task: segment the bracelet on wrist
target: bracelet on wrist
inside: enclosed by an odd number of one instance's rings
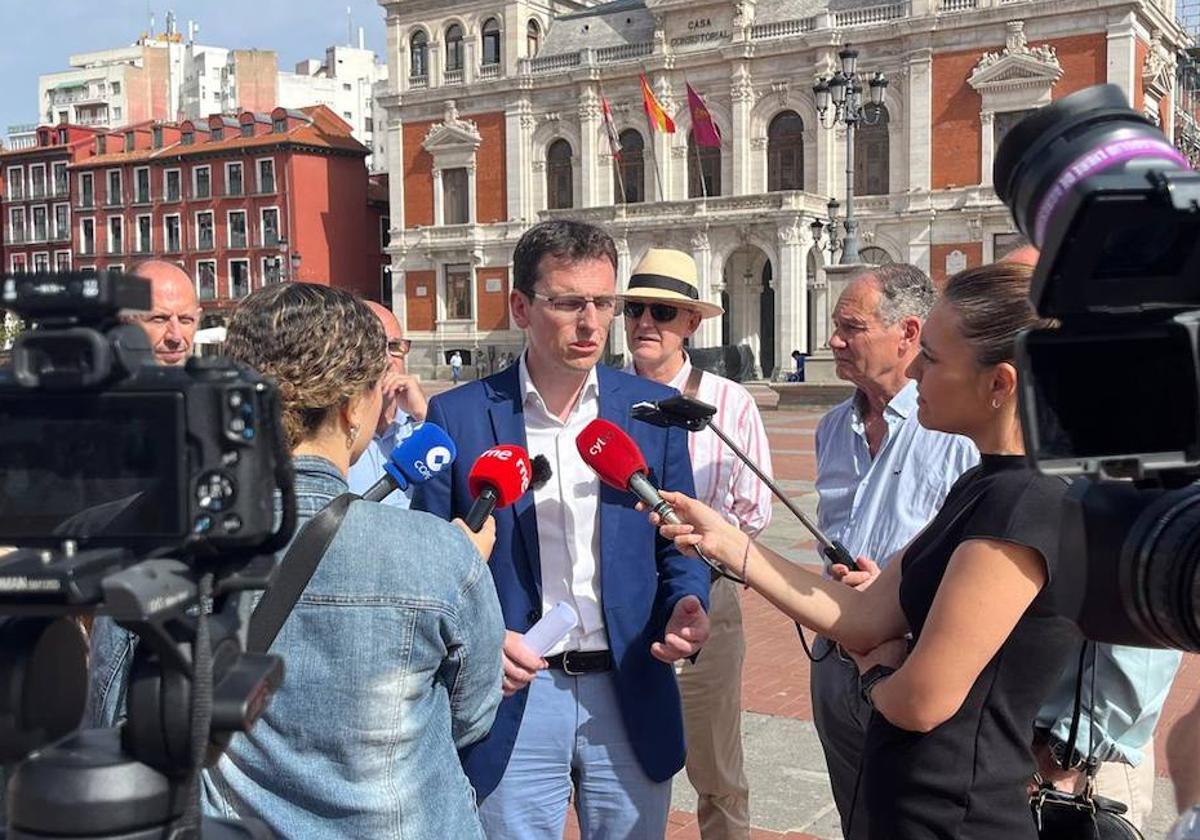
[[[860,695],[865,703],[873,709],[876,708],[872,699],[872,691],[878,683],[894,674],[897,669],[879,663],[860,675],[859,682]]]

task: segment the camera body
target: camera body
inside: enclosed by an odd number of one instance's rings
[[[1200,489],[1191,485],[1200,477],[1200,175],[1189,170],[1184,158],[1146,117],[1130,109],[1119,87],[1104,85],[1081,90],[1037,111],[1013,128],[998,148],[993,180],[1020,230],[1040,249],[1030,299],[1040,316],[1059,320],[1059,328],[1026,331],[1018,337],[1019,398],[1026,455],[1041,472],[1076,478],[1063,511],[1062,556],[1072,563],[1055,586],[1060,611],[1074,620],[1088,637],[1104,642],[1199,651],[1200,545],[1190,537],[1200,523]]]

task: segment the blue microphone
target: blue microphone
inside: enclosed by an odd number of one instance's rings
[[[456,457],[456,446],[446,431],[436,424],[426,422],[417,426],[412,434],[393,449],[389,462],[385,464],[385,475],[362,495],[364,500],[380,502],[395,490],[406,491],[413,485],[432,479],[436,474],[450,465]]]

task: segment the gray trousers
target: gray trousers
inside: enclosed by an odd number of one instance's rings
[[[812,663],[810,682],[814,721],[826,760],[833,796],[839,813],[845,840],[868,840],[868,820],[864,800],[862,763],[867,727],[872,710],[860,697],[857,665],[848,657],[844,659],[834,644],[826,639],[818,637],[813,647],[813,656],[820,657],[828,651],[828,655],[820,663]]]

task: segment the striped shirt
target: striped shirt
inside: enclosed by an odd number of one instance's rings
[[[697,497],[751,536],[756,536],[767,527],[771,519],[772,495],[769,489],[710,428],[688,436]],[[739,383],[704,371],[695,398],[717,408],[713,421],[766,475],[773,476],[768,441],[760,413],[752,395]],[[666,384],[682,392],[694,368],[685,352],[684,364],[675,377]],[[637,376],[631,360],[624,370]]]

